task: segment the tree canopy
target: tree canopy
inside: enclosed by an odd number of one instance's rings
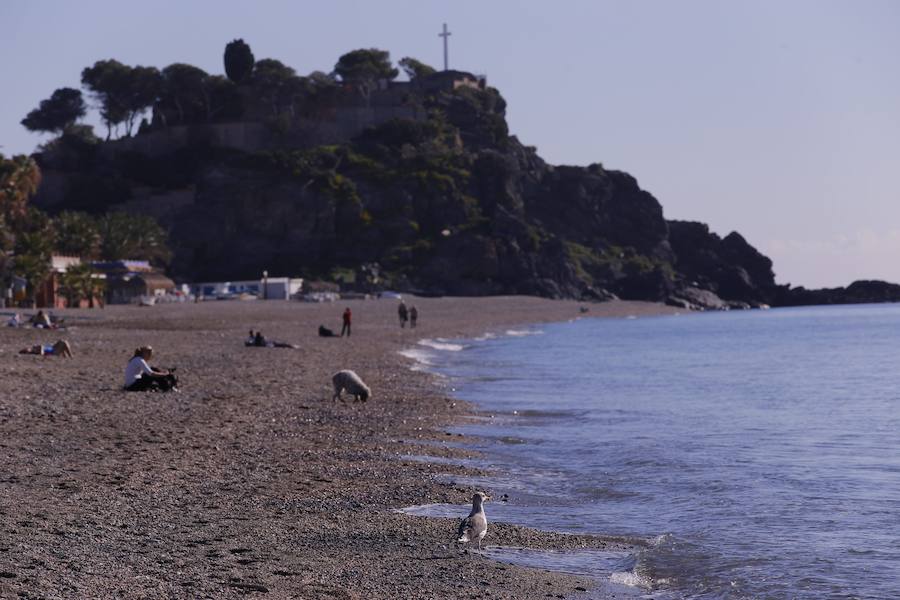
[[[262,59],[256,63],[252,79],[252,83],[260,98],[271,106],[273,114],[277,115],[283,106],[292,107],[294,101],[305,93],[308,87],[307,81],[303,78],[298,77],[293,69],[274,59]]]
[[[205,71],[197,67],[183,63],[174,63],[164,68],[161,73],[162,79],[161,93],[159,101],[162,109],[171,106],[177,112],[179,124],[199,120],[199,115],[206,113],[207,97],[206,82],[209,76]],[[165,109],[160,114],[165,115]]]
[[[370,49],[357,49],[342,55],[335,66],[334,72],[345,82],[376,81],[382,79],[393,80],[400,72],[391,65],[389,52],[372,48]]]
[[[126,114],[124,95],[124,89],[126,85],[128,67],[118,61],[111,59],[94,62],[93,66],[87,67],[82,71],[81,78],[82,83],[100,104],[101,117],[107,127],[107,140],[110,136],[112,128],[125,120]]]
[[[162,86],[162,78],[158,68],[137,66],[131,69],[126,80],[125,96],[126,122],[126,134],[131,135],[134,125],[141,114],[155,103],[160,93]]]
[[[38,108],[31,111],[21,122],[28,130],[55,133],[61,133],[71,126],[86,113],[86,105],[83,99],[81,91],[72,88],[64,87],[54,91],[50,98],[41,101]]]
[[[412,80],[430,75],[436,72],[434,68],[414,58],[408,57],[403,57],[398,63],[404,71],[410,80]]]
[[[224,56],[224,65],[226,74],[228,78],[235,83],[242,83],[248,80],[253,72],[255,59],[250,47],[241,39],[236,39],[226,45]]]
[[[127,135],[131,135],[136,120],[146,109],[153,105],[160,93],[162,86],[162,76],[156,67],[131,67],[111,59],[98,61],[93,66],[83,69],[81,78],[83,85],[90,90],[101,105],[101,115],[108,129],[107,140],[110,136],[113,128],[124,122]]]

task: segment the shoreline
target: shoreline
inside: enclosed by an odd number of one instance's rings
[[[570,594],[594,584],[587,578],[513,566],[474,555],[461,555],[452,543],[457,521],[393,514],[392,508],[429,503],[465,504],[473,490],[436,481],[435,475],[469,470],[452,465],[403,459],[411,455],[458,456],[465,452],[442,443],[451,436],[444,428],[475,412],[467,404],[447,397],[429,373],[410,371],[399,351],[425,338],[473,337],[498,328],[567,320],[579,317],[674,314],[670,307],[630,302],[592,304],[587,315],[579,313],[579,303],[523,297],[412,299],[421,312],[418,330],[398,328],[394,301],[353,301],[322,305],[229,302],[58,312],[72,318],[69,332],[6,330],[0,335],[0,373],[9,386],[9,398],[0,401],[0,433],[8,475],[0,481],[0,573],[0,595],[23,592],[53,597],[94,596],[238,597],[263,592],[268,597],[341,598],[452,597],[539,598]],[[148,342],[155,346],[158,365],[179,367],[182,393],[139,396],[120,392],[120,371],[134,346]],[[532,548],[608,547],[611,542],[592,537],[550,533],[504,524],[492,524],[486,544]],[[374,391],[368,404],[330,403],[330,373],[344,367],[358,371]],[[16,356],[17,348],[52,337],[68,337],[74,345],[74,360]],[[313,338],[317,325],[336,323],[345,304],[354,311],[354,336],[349,339]],[[242,348],[243,337],[253,325],[274,339],[301,343],[301,350]]]
[[[496,443],[491,443],[477,430],[498,415],[495,411],[458,396],[457,382],[444,372],[448,355],[465,352],[477,344],[500,339],[543,335],[541,326],[571,323],[587,318],[636,318],[636,315],[594,316],[581,314],[573,318],[560,321],[531,322],[514,325],[515,329],[485,332],[477,336],[422,338],[398,353],[410,360],[409,371],[431,375],[435,388],[466,406],[466,413],[454,424],[462,425],[466,432],[456,434],[450,447],[426,446],[421,454],[408,454],[407,459],[446,466],[446,472],[438,475],[446,485],[489,491],[497,499],[496,486],[517,488],[515,476],[501,466],[479,467],[478,460],[489,456]],[[577,580],[575,589],[564,597],[577,598],[637,598],[650,591],[646,584],[625,565],[633,564],[637,553],[653,545],[653,539],[599,532],[583,533],[525,525],[526,520],[498,520],[493,509],[497,502],[508,503],[507,493],[499,498],[486,506],[490,524],[489,533],[499,525],[508,525],[541,535],[570,536],[577,539],[571,544],[557,537],[552,543],[526,546],[484,544],[483,556],[498,563],[534,570],[563,574],[575,578],[588,578],[589,586]],[[436,503],[403,507],[395,511],[408,516],[431,519],[456,519],[468,509],[464,506]],[[510,418],[514,413],[499,413],[500,418]],[[678,315],[660,313],[643,317]],[[604,568],[609,570],[607,578],[602,574]]]

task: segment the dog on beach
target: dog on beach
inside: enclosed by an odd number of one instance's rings
[[[343,402],[342,393],[345,391],[354,396],[354,402],[366,402],[371,394],[371,390],[353,370],[341,370],[333,375],[332,379],[334,390],[332,401],[340,398]]]

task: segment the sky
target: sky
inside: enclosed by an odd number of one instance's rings
[[[315,70],[330,71],[340,54],[368,46],[388,50],[395,61],[409,55],[439,68],[442,64],[441,25],[449,24],[450,67],[486,75],[507,101],[509,130],[551,164],[587,165],[595,162],[630,173],[661,202],[666,218],[703,221],[722,237],[735,230],[773,260],[777,282],[814,287],[846,285],[857,279],[900,280],[900,1],[891,0],[565,0],[453,0],[306,1],[162,0],[141,3],[118,0],[0,0],[0,154],[30,153],[46,138],[26,131],[18,122],[59,86],[80,87],[80,70],[101,59],[161,67],[183,61],[222,74],[225,43],[243,37],[257,58],[277,58],[303,75]]]

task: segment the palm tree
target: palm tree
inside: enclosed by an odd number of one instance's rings
[[[76,256],[84,260],[98,258],[101,240],[97,222],[89,215],[85,213],[70,211],[66,211],[59,214],[53,222],[56,239],[56,251],[66,256]]]
[[[22,155],[18,155],[6,160],[0,153],[0,212],[9,224],[13,224],[26,216],[26,208],[28,199],[36,193],[41,179],[40,169],[32,158]]]
[[[29,232],[17,236],[17,251],[13,260],[13,273],[25,279],[29,296],[34,305],[38,288],[45,282],[50,273],[51,267],[51,246],[39,232]]]
[[[62,290],[70,306],[77,306],[81,299],[87,298],[90,308],[95,308],[95,298],[102,297],[105,290],[105,282],[96,275],[90,263],[82,263],[68,268],[62,277]]]
[[[172,255],[167,246],[167,237],[165,232],[153,218],[143,215],[134,215],[122,212],[114,212],[105,214],[100,220],[99,225],[101,240],[100,254],[104,260],[141,259],[157,263],[166,263]]]
[[[25,279],[30,293],[30,298],[34,303],[38,287],[44,283],[50,273],[51,267],[51,259],[54,246],[54,233],[49,218],[41,211],[30,206],[26,211],[25,216],[20,219],[21,226],[15,233],[15,239],[13,265],[13,273]]]
[[[41,177],[40,170],[34,160],[23,155],[14,156],[8,160],[0,153],[0,282],[6,287],[11,264],[10,252],[15,244],[15,234],[27,217],[27,200],[37,192]]]

